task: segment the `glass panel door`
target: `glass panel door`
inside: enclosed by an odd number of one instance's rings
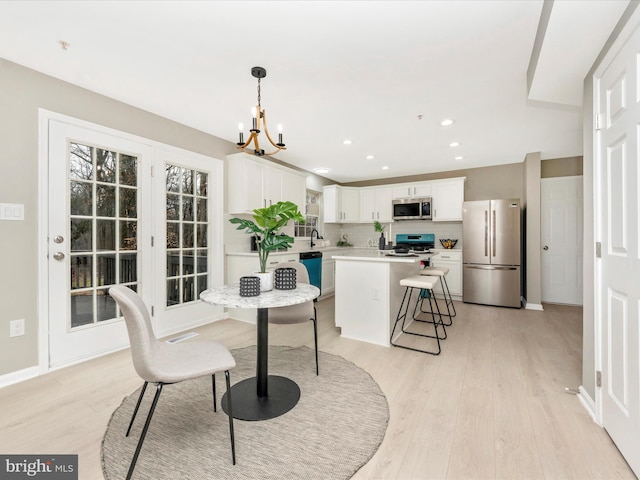
[[[69,176],[69,226],[70,329],[93,326],[101,322],[117,319],[119,315],[115,301],[107,293],[111,286],[122,283],[137,291],[138,273],[138,161],[136,156],[86,143],[69,142],[68,154]]]
[[[166,183],[166,306],[173,306],[198,301],[200,293],[207,288],[209,247],[208,240],[209,213],[208,208],[208,173],[167,163],[165,171]]]

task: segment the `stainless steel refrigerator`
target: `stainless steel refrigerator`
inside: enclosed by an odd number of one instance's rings
[[[463,202],[463,302],[521,308],[521,208],[519,199],[505,199],[495,200]]]

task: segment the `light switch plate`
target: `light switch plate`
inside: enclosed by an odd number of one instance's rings
[[[0,203],[0,220],[7,220],[20,221],[24,220],[24,204],[14,204]]]

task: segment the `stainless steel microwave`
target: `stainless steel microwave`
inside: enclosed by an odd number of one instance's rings
[[[402,198],[393,200],[393,220],[429,220],[432,218],[431,211],[431,203],[432,199],[429,197],[424,197],[420,198]]]

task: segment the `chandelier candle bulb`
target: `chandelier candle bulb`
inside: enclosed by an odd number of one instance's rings
[[[239,123],[238,127],[239,129],[239,140],[238,145],[242,145],[244,144],[243,133],[244,126],[243,123]]]

